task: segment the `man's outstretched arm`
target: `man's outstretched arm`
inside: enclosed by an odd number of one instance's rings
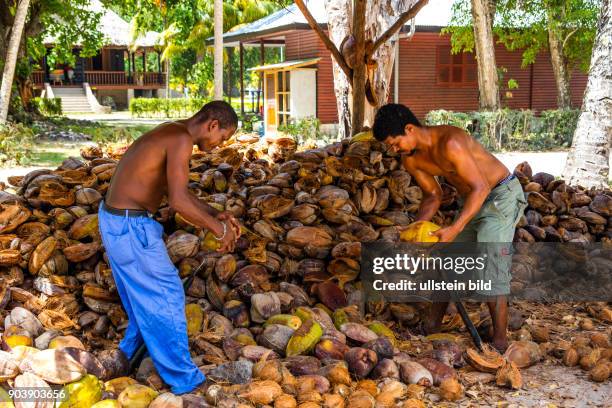
[[[440,185],[433,176],[418,169],[410,163],[408,159],[404,159],[404,164],[408,171],[415,179],[423,193],[423,198],[420,204],[418,213],[415,221],[430,221],[436,213],[441,205],[442,195],[442,191]]]
[[[170,206],[190,222],[199,227],[208,229],[217,237],[222,237],[225,230],[225,239],[223,239],[221,250],[232,250],[234,242],[234,232],[232,227],[224,222],[217,219],[215,214],[217,211],[200,200],[188,190],[189,176],[189,161],[191,157],[193,144],[189,137],[179,137],[174,143],[172,150],[172,154],[167,154],[167,159],[166,168],[168,184],[168,198]]]

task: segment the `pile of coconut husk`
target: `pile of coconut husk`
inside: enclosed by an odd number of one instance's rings
[[[155,217],[164,227],[167,250],[183,279],[203,265],[186,293],[186,311],[192,358],[214,384],[202,395],[189,394],[180,398],[170,394],[148,357],[135,373],[127,373],[127,361],[116,348],[127,323],[99,235],[97,209],[124,148],[106,152],[89,146],[82,151],[82,159],[70,158],[55,170],[37,170],[23,177],[12,177],[0,196],[0,313],[3,318],[0,382],[5,389],[28,386],[61,389],[75,407],[176,407],[180,406],[369,407],[420,407],[432,398],[453,401],[465,398],[465,387],[494,380],[500,387],[522,388],[521,369],[550,356],[569,365],[581,364],[595,381],[607,381],[611,366],[610,325],[612,311],[607,304],[591,304],[576,321],[577,327],[590,320],[589,335],[557,341],[557,334],[545,337],[545,328],[525,322],[527,317],[513,308],[510,328],[516,333],[527,331],[530,337],[513,335],[514,341],[504,356],[487,347],[482,353],[472,347],[458,315],[445,316],[442,335],[420,336],[415,328],[425,315],[426,304],[365,303],[359,276],[361,243],[379,240],[398,241],[401,228],[412,223],[423,194],[400,164],[399,157],[366,134],[322,148],[298,151],[292,139],[284,138],[263,142],[248,136],[235,137],[229,145],[209,153],[195,152],[191,159],[190,190],[218,210],[230,211],[244,226],[234,254],[217,253],[218,244],[210,232],[195,227],[163,203]],[[516,241],[609,242],[611,237],[612,193],[570,186],[544,173],[533,174],[525,162],[514,170],[525,190],[529,207],[516,232]],[[433,221],[440,225],[450,224],[457,210],[457,191],[442,181],[443,204]],[[469,313],[486,335],[489,319],[473,304]]]

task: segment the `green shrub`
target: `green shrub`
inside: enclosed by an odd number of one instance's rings
[[[242,130],[246,132],[253,132],[254,130],[254,123],[255,123],[262,120],[261,116],[255,113],[249,113],[245,112],[244,114],[239,114],[239,120],[241,121],[242,125]]]
[[[109,107],[113,110],[116,110],[116,104],[114,100],[111,96],[105,96],[102,100],[101,105],[104,106]]]
[[[44,98],[36,97],[31,99],[31,103],[35,106],[39,113],[46,116],[62,116],[62,106],[60,98]]]
[[[506,108],[495,111],[467,112],[469,113],[440,110],[432,111],[427,114],[425,121],[427,125],[436,125],[447,124],[462,128],[469,132],[487,148],[494,151],[505,150],[540,150],[570,147],[580,110],[552,110],[544,111],[538,116],[531,110],[513,110]]]
[[[277,130],[293,137],[299,145],[308,141],[315,141],[319,140],[321,135],[320,128],[320,122],[318,118],[314,117],[309,117],[302,119],[292,119],[288,125],[279,125]]]
[[[23,124],[16,123],[16,124],[9,123],[5,125],[0,125],[0,164],[4,166],[9,166],[22,165],[27,163],[31,156],[34,138],[34,134],[32,130]]]
[[[176,118],[188,116],[200,110],[207,100],[203,98],[172,98],[168,99],[164,98],[134,98],[130,100],[129,109],[132,116],[139,117],[155,117]]]
[[[92,141],[100,146],[104,147],[111,144],[121,143],[124,144],[130,144],[138,138],[142,133],[137,129],[125,127],[100,127],[92,129]]]

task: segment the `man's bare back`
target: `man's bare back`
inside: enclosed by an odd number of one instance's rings
[[[105,200],[109,206],[124,209],[145,209],[151,213],[155,213],[168,189],[167,170],[167,154],[176,146],[181,144],[186,139],[192,140],[185,125],[177,122],[169,122],[159,126],[144,135],[134,142],[124,154],[116,169]]]
[[[508,175],[508,170],[502,163],[473,138],[461,129],[452,126],[442,125],[427,128],[431,135],[433,148],[429,151],[416,150],[412,155],[403,155],[403,164],[410,173],[424,172],[432,176],[443,176],[445,180],[457,188],[458,192],[464,197],[470,192],[470,188],[464,177],[459,175],[453,163],[458,158],[452,157],[453,153],[452,147],[449,150],[449,142],[463,145],[466,151],[470,154],[478,169],[487,182],[490,189],[494,188],[498,182]]]

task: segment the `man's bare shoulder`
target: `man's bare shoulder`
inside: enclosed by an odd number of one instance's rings
[[[153,139],[162,139],[171,143],[179,143],[185,141],[191,141],[191,137],[185,125],[179,122],[167,122],[162,124],[161,124],[156,127],[143,135],[141,138],[146,140]]]
[[[445,125],[436,126],[437,130],[438,145],[439,145],[441,152],[451,155],[454,153],[468,149],[474,139],[464,130],[455,126]]]

